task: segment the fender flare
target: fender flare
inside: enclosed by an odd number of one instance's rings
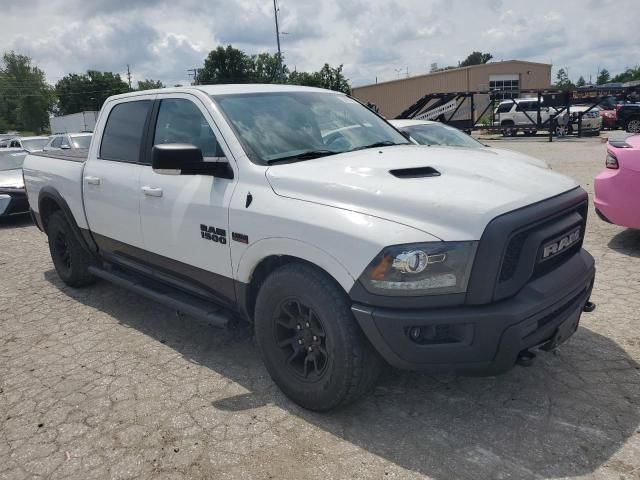
[[[298,258],[308,262],[324,270],[348,293],[356,280],[338,260],[326,251],[314,245],[304,241],[283,237],[268,237],[260,240],[250,245],[242,255],[235,270],[235,280],[244,283],[250,283],[255,268],[266,258],[272,256],[286,256]]]
[[[43,217],[42,204],[44,200],[51,200],[57,205],[72,229],[76,238],[88,251],[93,253],[97,252],[97,247],[90,233],[87,231],[85,236],[82,231],[78,226],[76,221],[66,201],[58,191],[53,186],[45,186],[40,191],[38,197],[38,211],[37,215],[40,219],[43,232],[46,233],[46,222]]]

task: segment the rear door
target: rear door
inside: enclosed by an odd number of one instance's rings
[[[518,102],[516,110],[516,119],[515,121],[516,125],[520,125],[529,126],[535,127],[536,118],[535,117],[535,113],[533,117],[531,114],[531,110],[534,106],[534,102],[528,101],[521,101],[523,102]],[[531,116],[530,120],[527,115]],[[531,120],[533,118],[533,124]]]
[[[142,170],[140,180],[140,210],[145,249],[152,254],[149,258],[155,265],[157,274],[167,273],[175,278],[197,283],[198,288],[203,287],[209,292],[231,301],[235,300],[229,243],[231,236],[228,230],[228,207],[237,177],[231,179],[215,177],[211,175],[181,175],[161,174],[154,172],[151,166],[147,165]],[[197,96],[189,94],[159,94],[157,98],[154,116],[149,131],[149,150],[153,145],[174,143],[193,144],[200,148],[205,158],[229,156],[220,143],[221,136],[204,104]]]
[[[127,98],[105,105],[106,121],[94,135],[102,140],[96,146],[92,145],[83,174],[83,195],[87,221],[97,243],[103,253],[129,257],[136,257],[138,250],[144,247],[140,222],[140,194],[139,177],[144,167],[140,162],[145,135],[153,105],[154,95]]]

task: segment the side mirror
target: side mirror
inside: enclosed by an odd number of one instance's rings
[[[211,175],[226,178],[233,178],[233,173],[225,157],[203,157],[201,149],[194,145],[188,144],[160,144],[153,147],[151,157],[151,164],[154,171],[159,174],[178,175]]]
[[[62,150],[66,150],[71,148],[70,145],[66,144],[61,145],[60,147]]]

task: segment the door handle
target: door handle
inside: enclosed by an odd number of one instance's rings
[[[94,185],[100,185],[101,181],[102,180],[98,177],[90,176],[85,176],[84,178],[87,183],[87,184]]]
[[[141,190],[147,196],[162,197],[163,192],[161,188],[157,187],[145,186],[143,186]]]

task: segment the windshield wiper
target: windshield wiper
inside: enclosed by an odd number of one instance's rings
[[[298,160],[305,160],[318,158],[333,155],[341,152],[334,151],[330,150],[324,150],[320,149],[318,150],[311,150],[307,151],[297,154],[274,158],[267,161],[267,164],[272,164],[285,161]]]
[[[377,142],[370,144],[354,148],[349,151],[365,150],[364,149],[383,147],[386,146],[405,145],[409,144],[409,142],[405,143],[397,143],[390,141],[379,141],[381,142]]]

